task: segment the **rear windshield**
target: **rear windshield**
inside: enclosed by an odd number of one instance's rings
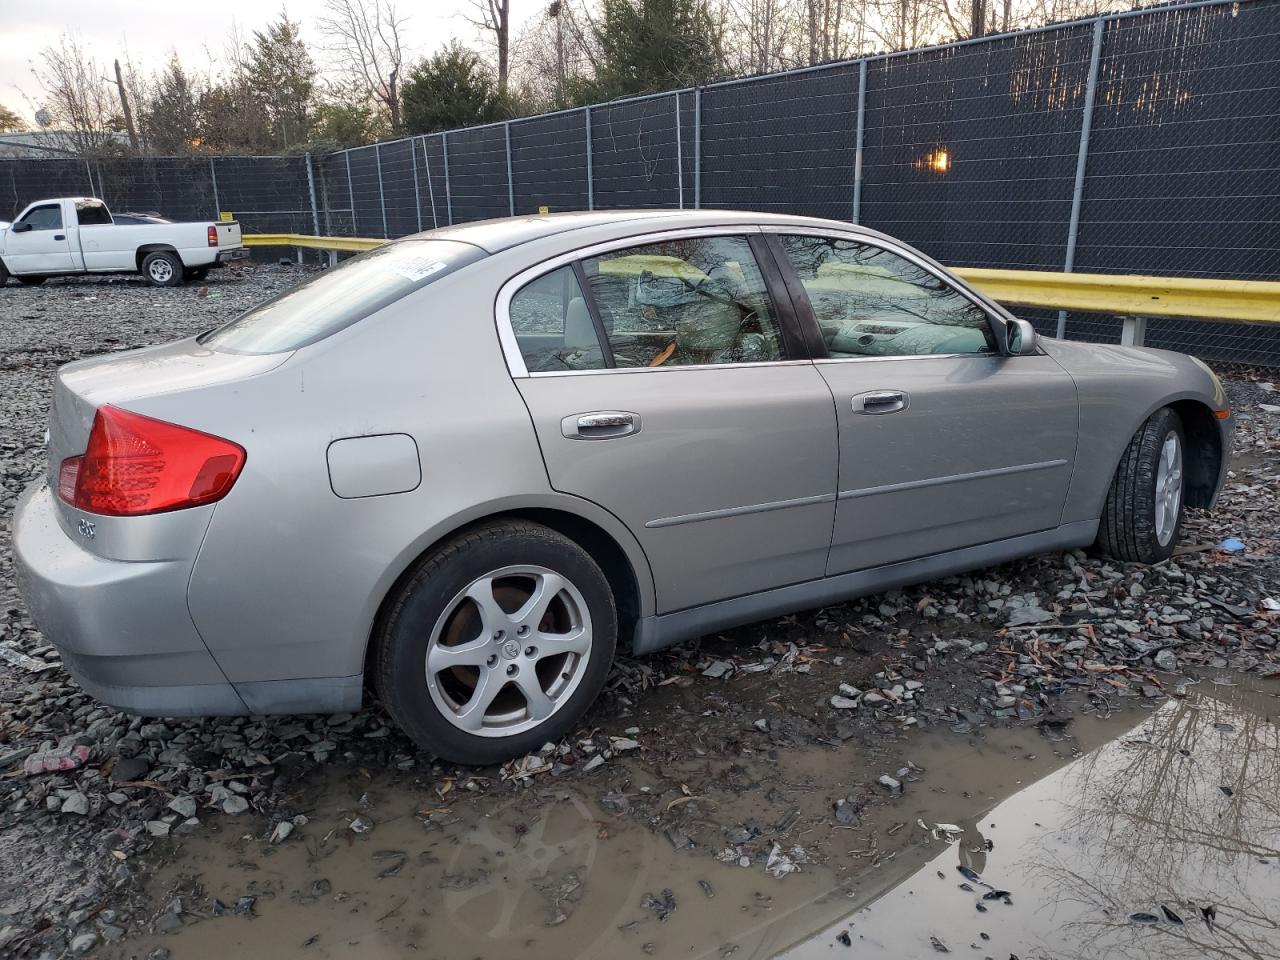
[[[448,240],[406,240],[382,246],[355,257],[246,312],[224,326],[202,336],[199,341],[208,347],[238,353],[261,354],[291,351],[316,342],[355,323],[420,288],[487,255],[472,244]]]

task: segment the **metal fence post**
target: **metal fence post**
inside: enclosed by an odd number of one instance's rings
[[[442,143],[442,150],[444,166],[446,197],[447,220],[449,225],[453,225],[453,219],[452,200],[448,150],[447,131],[441,133]]]
[[[410,138],[411,154],[411,165],[413,180],[417,228],[420,233],[423,230],[418,171],[416,163],[416,138]]]
[[[314,176],[311,153],[307,151],[305,158],[310,205],[311,207],[314,234],[319,235],[320,231]]]
[[[593,158],[591,108],[584,106],[585,126],[585,146],[588,210],[594,210]]]
[[[218,216],[221,210],[215,166],[215,160],[211,156],[209,163],[211,181],[214,205],[214,216]]]
[[[675,104],[675,130],[676,134],[677,164],[678,208],[683,210],[684,206],[683,160],[682,153],[682,122],[680,106],[681,91],[677,91],[674,96]]]
[[[506,168],[508,183],[509,215],[515,216],[514,191],[512,168],[512,161],[510,127],[510,121],[504,122],[504,129],[506,153]]]
[[[1105,20],[1100,17],[1094,21],[1094,27],[1090,63],[1083,107],[1081,131],[1078,151],[1064,264],[1064,272],[1069,273],[1073,272],[1086,172],[1087,160]],[[1065,339],[1067,311],[1059,310],[1057,319],[1056,338]]]
[[[860,224],[863,172],[866,88],[867,84],[867,59],[859,61],[859,81],[856,120],[856,131],[854,163],[854,175],[851,223]]]
[[[88,159],[85,159],[86,172],[88,177],[89,189],[89,196],[95,196],[96,192],[94,188],[92,168]]]
[[[701,209],[701,125],[702,87],[696,87],[694,93],[694,168],[693,172],[694,178],[694,209]]]
[[[375,162],[377,170],[377,175],[384,239],[389,237],[383,179],[380,155],[380,144],[375,144]]]
[[[428,182],[429,201],[431,205],[432,219],[433,229],[438,228],[438,217],[434,194],[433,180],[430,168],[429,153],[425,135],[423,141],[424,167]]]
[[[351,235],[357,235],[357,229],[354,196],[350,160],[350,151],[346,150],[344,153],[349,194],[349,198],[351,218],[352,222],[351,227]]]

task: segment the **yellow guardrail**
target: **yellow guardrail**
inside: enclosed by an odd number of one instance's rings
[[[1280,282],[1128,275],[1105,275],[977,268],[955,268],[954,272],[990,297],[1003,304],[1130,316],[1170,317],[1280,323]]]
[[[1007,305],[1077,311],[1135,317],[1166,317],[1280,323],[1280,282],[1052,272],[961,267],[953,271],[997,302]],[[374,238],[332,237],[293,234],[252,234],[242,237],[246,246],[307,248],[333,251],[358,252],[374,249],[388,241]]]
[[[334,237],[294,234],[247,234],[242,237],[243,243],[250,247],[287,247],[342,251],[347,252],[361,252],[373,249],[389,241],[381,239],[348,237]]]

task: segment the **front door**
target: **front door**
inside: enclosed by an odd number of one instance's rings
[[[32,207],[10,228],[6,240],[4,260],[9,270],[15,274],[34,274],[66,272],[79,268],[74,259],[60,204],[52,203]],[[15,229],[25,225],[30,229]]]
[[[838,574],[1054,528],[1059,524],[1073,467],[1078,427],[1078,408],[1074,380],[1047,355],[1005,356],[998,350],[997,326],[986,309],[926,262],[859,238],[783,235],[775,248],[792,267],[830,355],[816,364],[835,397],[840,439],[838,498],[828,574]]]
[[[791,318],[770,292],[747,235],[695,235],[597,252],[531,280],[512,296],[508,313],[528,375],[516,380],[534,421],[553,488],[600,503],[626,523],[644,548],[654,576],[660,613],[823,576],[830,541],[837,465],[836,425],[829,388],[812,363],[798,355]]]

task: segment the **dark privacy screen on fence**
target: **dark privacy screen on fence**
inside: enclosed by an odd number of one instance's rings
[[[1262,279],[1280,278],[1280,0],[1209,0],[737,81],[314,156],[91,160],[0,160],[0,220],[42,196],[101,194],[114,209],[153,210],[178,218],[206,218],[229,210],[249,232],[293,232],[392,237],[454,223],[548,210],[695,207],[750,209],[852,220],[897,235],[949,265]],[[1280,365],[1280,330],[1270,326],[1152,321],[1147,341],[1219,360]],[[1065,329],[1072,338],[1115,340],[1120,326],[1114,317],[1072,314]],[[1043,331],[1054,330],[1054,314],[1025,311]]]

